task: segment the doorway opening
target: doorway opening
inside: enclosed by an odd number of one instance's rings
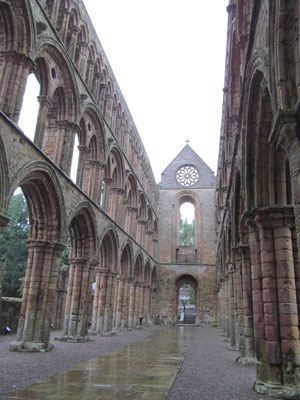
[[[192,276],[188,275],[183,275],[177,280],[176,287],[176,299],[177,323],[185,325],[192,325],[196,324],[197,308],[197,282]]]

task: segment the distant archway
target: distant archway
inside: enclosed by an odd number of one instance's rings
[[[175,315],[175,322],[178,323],[188,325],[196,324],[198,320],[197,314],[198,314],[197,298],[198,296],[198,284],[195,278],[191,275],[186,274],[181,276],[176,280],[175,287],[175,303],[174,307]]]

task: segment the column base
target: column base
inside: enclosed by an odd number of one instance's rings
[[[54,344],[50,342],[37,342],[17,341],[18,340],[14,341],[10,344],[10,349],[11,351],[20,352],[48,352],[54,349]]]
[[[59,338],[55,338],[56,341],[66,342],[73,343],[85,343],[89,341],[94,340],[88,336],[79,337],[69,336],[63,336]]]
[[[254,386],[255,391],[260,394],[266,395],[278,399],[300,399],[300,388],[295,386],[282,385],[282,384],[271,382],[265,382],[258,380],[256,380]]]
[[[257,363],[257,362],[256,358],[252,357],[242,356],[238,356],[236,360],[239,363],[243,365],[253,365]]]
[[[102,332],[99,334],[97,335],[101,336],[104,336],[108,337],[116,335],[116,331],[115,331],[111,330],[113,331]]]

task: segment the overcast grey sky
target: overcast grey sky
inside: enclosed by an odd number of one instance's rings
[[[208,165],[216,172],[223,92],[227,19],[226,7],[228,0],[85,0],[86,7],[132,115],[147,152],[157,182],[160,182],[160,174],[181,150],[189,139],[190,145]],[[20,121],[20,126],[26,131],[24,120],[34,113],[34,105],[31,101],[29,114],[25,111]]]
[[[216,172],[223,92],[227,22],[226,8],[228,0],[97,0],[85,0],[85,4],[130,110],[142,139],[152,166],[157,182],[160,180],[160,174],[185,145],[185,140],[189,138],[191,146],[208,165]]]

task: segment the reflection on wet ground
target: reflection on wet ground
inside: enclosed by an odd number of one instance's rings
[[[78,365],[74,368],[46,379],[37,384],[32,385],[22,390],[18,390],[0,398],[2,400],[7,399],[87,400],[114,399],[123,400],[164,400],[179,368],[180,364],[193,341],[197,327],[162,327],[152,335],[152,336],[103,356]]]

